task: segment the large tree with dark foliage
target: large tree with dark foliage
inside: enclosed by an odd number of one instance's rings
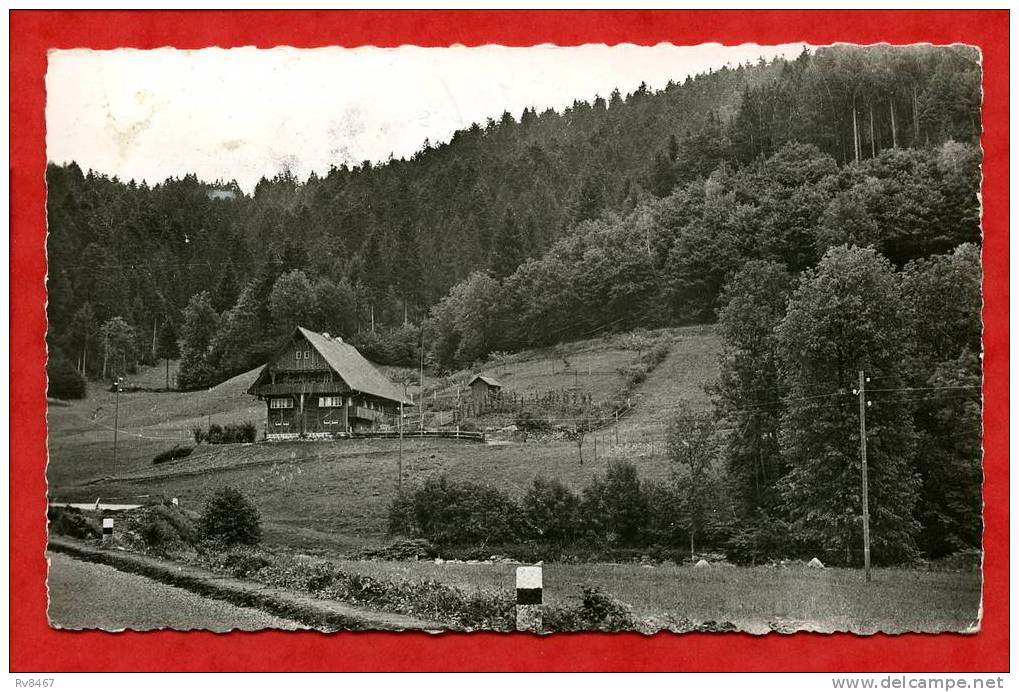
[[[779,445],[782,388],[779,374],[780,366],[779,343],[776,330],[784,316],[793,281],[786,269],[779,263],[756,260],[749,263],[728,282],[721,299],[722,305],[719,311],[719,332],[724,344],[720,357],[719,380],[714,390],[716,409],[733,431],[727,436],[724,451],[729,481],[739,520],[739,531],[752,535],[758,522],[768,522],[779,513],[781,502],[776,486],[787,470]]]
[[[181,389],[190,389],[212,385],[215,378],[215,370],[210,358],[215,337],[220,320],[212,305],[211,297],[206,291],[193,296],[183,313],[183,320],[179,336],[179,350],[181,358],[178,379],[178,384]]]
[[[781,451],[790,468],[780,484],[795,542],[804,550],[824,552],[829,560],[858,565],[862,557],[862,519],[860,433],[857,398],[851,395],[861,370],[874,382],[867,412],[868,455],[872,546],[876,562],[893,563],[914,556],[919,525],[913,515],[920,480],[912,467],[915,437],[911,408],[897,393],[906,385],[904,376],[911,337],[908,322],[901,318],[904,301],[892,265],[873,250],[842,246],[829,250],[817,266],[804,272],[777,332],[784,405],[780,435]]]
[[[908,374],[910,390],[901,395],[912,402],[918,438],[916,466],[922,482],[917,514],[922,526],[920,546],[932,558],[963,548],[981,546],[982,528],[981,329],[981,274],[979,248],[965,243],[951,253],[912,262],[903,271],[902,288],[914,335]]]

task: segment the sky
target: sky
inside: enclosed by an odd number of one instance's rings
[[[420,150],[426,138],[434,144],[448,141],[455,131],[510,111],[517,119],[525,107],[562,111],[575,100],[592,100],[596,94],[607,97],[615,87],[626,95],[644,82],[653,90],[709,69],[779,56],[796,57],[804,45],[724,47],[720,44],[627,46],[533,47],[366,48],[149,50],[51,50],[47,75],[47,155],[55,163],[77,162],[81,168],[152,184],[192,172],[205,181],[237,181],[249,193],[261,177],[272,177],[286,168],[303,181],[312,171],[324,175],[331,166],[406,157]]]

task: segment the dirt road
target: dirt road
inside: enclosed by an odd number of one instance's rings
[[[185,590],[166,585],[103,565],[79,561],[62,554],[50,552],[49,592],[50,596],[49,619],[53,626],[67,629],[146,630],[165,628],[184,629],[204,629],[221,632],[233,629],[254,630],[269,628],[298,629],[304,627],[299,623],[273,616],[256,609],[238,607],[222,601],[205,598]]]

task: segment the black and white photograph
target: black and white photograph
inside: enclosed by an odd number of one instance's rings
[[[968,45],[621,45],[50,50],[46,74],[48,622],[60,630],[366,630],[697,633],[976,633],[981,628],[983,544],[981,169],[982,53]]]

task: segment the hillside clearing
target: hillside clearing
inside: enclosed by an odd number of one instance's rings
[[[254,369],[207,390],[192,392],[137,392],[120,394],[118,455],[114,465],[112,451],[115,394],[93,385],[87,399],[49,409],[49,465],[47,471],[51,500],[94,502],[96,498],[132,500],[176,496],[185,507],[198,508],[217,487],[232,484],[250,497],[262,513],[269,542],[333,551],[384,543],[387,507],[398,490],[399,441],[393,440],[267,443],[248,445],[199,445],[190,457],[155,467],[151,457],[177,444],[192,444],[190,429],[199,424],[253,421],[261,428],[265,407],[245,391],[258,372]],[[578,491],[613,458],[632,459],[643,477],[664,478],[669,472],[660,431],[653,428],[678,400],[700,409],[709,405],[702,384],[714,378],[718,341],[711,326],[661,331],[673,341],[669,356],[634,393],[640,404],[619,425],[606,427],[584,439],[582,466],[576,442],[547,440],[496,446],[446,440],[404,440],[404,483],[414,485],[435,474],[492,485],[519,496],[536,475],[557,478]],[[619,335],[562,346],[555,351],[582,369],[585,356],[605,370],[625,366],[633,352],[619,348]],[[538,374],[547,368],[551,349],[541,349],[515,355],[507,368],[513,372]],[[533,386],[553,388],[539,377],[528,377]]]

